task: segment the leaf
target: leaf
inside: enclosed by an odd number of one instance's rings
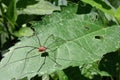
[[[80,67],[79,66],[77,67],[68,67],[67,69],[63,70],[68,77],[68,80],[90,80],[88,78],[84,77],[85,76],[81,74]],[[95,80],[96,80],[96,79],[95,78]]]
[[[36,31],[42,45],[48,48],[46,52],[47,53],[38,52],[37,48],[32,51],[30,51],[34,48],[28,47],[19,48],[17,47],[28,46],[32,46],[39,47],[39,43],[37,38],[36,35],[32,37],[27,38],[23,38],[22,41],[21,41],[14,46],[10,48],[10,51],[5,54],[4,57],[1,62],[0,67],[0,78],[3,80],[9,80],[13,78],[20,79],[26,77],[30,79],[36,75],[43,76],[41,75],[53,73],[58,70],[61,70],[71,66],[82,66],[83,64],[87,64],[95,62],[101,59],[104,54],[115,51],[120,48],[120,26],[116,26],[106,27],[102,23],[99,18],[99,15],[97,19],[95,14],[93,14],[94,12],[84,15],[79,15],[75,14],[77,7],[77,5],[73,4],[69,4],[68,7],[64,8],[62,12],[61,13],[57,12],[52,15],[46,16],[42,23],[41,22],[37,23],[37,22],[33,24],[34,27]],[[46,58],[41,55],[50,55],[46,57]],[[29,55],[28,53],[29,50]]]
[[[16,0],[11,0],[11,1],[8,6],[7,13],[6,11],[8,21],[9,21],[12,26],[12,30],[16,29],[15,28],[16,21],[17,17],[17,13],[16,4]]]
[[[58,0],[58,5],[62,5],[67,6],[67,0]]]
[[[103,1],[91,0],[82,0],[82,1],[91,5],[92,6],[97,8],[106,13],[113,15],[114,13],[114,9],[111,9],[110,5],[109,5],[105,3],[106,1],[105,2]]]
[[[104,71],[100,71],[98,67],[99,63],[98,65],[98,62],[93,62],[95,63],[86,64],[88,65],[85,64],[81,69],[81,74],[82,74],[86,77],[90,79],[92,79],[96,76],[94,75],[100,75],[101,77],[104,76],[112,76],[110,74]]]
[[[58,71],[60,72],[57,72],[59,76],[59,79],[62,80],[68,80],[67,74],[66,76],[65,73],[62,71]]]
[[[109,1],[102,0],[104,1],[102,1],[98,0],[100,1],[94,0],[89,0],[91,1],[87,0],[81,0],[84,2],[89,4],[94,7],[95,7],[100,10],[104,12],[106,18],[110,21],[112,20],[113,21],[118,24],[119,20],[119,6],[117,9],[109,3],[111,2]],[[115,2],[115,1],[114,0],[114,2]],[[116,4],[116,6],[117,6],[117,5]],[[116,21],[116,19],[117,19],[117,20]]]
[[[115,11],[115,16],[119,23],[120,23],[120,14],[119,16],[120,11],[120,7],[118,7],[116,13]]]
[[[57,72],[56,70],[56,74],[55,72],[53,76],[52,74],[52,76],[54,80],[58,80],[57,79],[57,76],[59,80],[69,80],[66,74],[62,71],[58,70]],[[55,79],[55,78],[56,78],[56,79]]]
[[[33,5],[39,2],[39,0],[35,1],[37,0],[18,0],[17,3],[17,9],[21,9],[25,8],[29,5]]]
[[[33,30],[31,28],[27,27],[23,27],[21,28],[19,29],[21,30],[14,32],[15,37],[16,36],[19,37],[28,36],[32,36],[33,34]]]
[[[20,13],[18,14],[30,14],[41,15],[50,14],[54,11],[56,10],[60,11],[60,7],[59,6],[55,6],[53,5],[49,2],[42,0],[39,1],[39,2],[33,5],[26,6],[28,7],[22,10],[17,11]]]
[[[119,60],[120,56],[120,52],[118,51],[114,52],[112,52],[108,54],[104,55],[104,56],[100,62],[99,68],[101,71],[105,71],[109,73],[111,75],[117,78],[118,79],[119,79],[119,75],[120,69],[119,70],[120,64],[119,66],[120,62],[120,58]],[[113,58],[113,56],[114,56],[114,57]]]

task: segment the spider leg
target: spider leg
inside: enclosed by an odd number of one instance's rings
[[[43,44],[44,46],[46,44],[50,37],[53,37],[54,39],[54,35],[52,34],[48,36]]]
[[[36,71],[39,72],[44,65],[46,60],[46,57],[47,57],[54,62],[55,62],[58,67],[62,67],[61,66],[60,64],[55,61],[57,60],[55,60],[50,57],[48,56],[50,55],[46,56],[45,55],[45,57],[42,64],[38,70]],[[43,52],[43,54],[44,54],[44,53]]]
[[[55,62],[58,67],[59,67],[63,66],[60,64],[55,60],[56,58],[52,56],[50,57],[51,56],[46,56],[53,61],[54,62]],[[52,51],[54,55],[57,48],[53,49],[55,50],[53,50],[49,49],[51,53]],[[54,58],[54,59],[53,60],[53,58]]]
[[[81,62],[79,60],[75,60],[71,59],[71,60],[64,58],[57,58],[51,55],[49,56],[55,59],[63,60],[68,61],[74,61],[78,63]],[[52,50],[48,48],[51,53],[52,51],[54,55],[56,53],[54,51],[58,50],[56,49],[60,47],[57,47],[53,50]],[[54,61],[55,61],[55,60],[54,59]]]
[[[20,47],[14,48],[14,50],[12,51],[10,56],[5,64],[1,67],[0,68],[0,69],[6,66],[9,62],[15,50],[17,49],[27,47],[36,48],[38,47],[30,46],[24,46]]]
[[[27,59],[25,60],[32,58],[39,56],[41,54],[37,54],[39,55],[36,55],[29,57],[22,59],[17,60],[9,63],[7,65],[17,62],[21,61]]]
[[[24,71],[27,59],[28,54],[32,51],[36,49],[37,48],[34,48],[30,50],[26,53],[24,65],[22,71],[21,69],[21,73]]]
[[[55,49],[60,47],[60,46],[66,42],[66,41],[59,37],[55,37],[53,34],[54,41],[51,43],[47,45],[47,49],[50,48],[48,49],[52,48],[50,49],[54,48],[55,48]]]
[[[46,57],[45,57],[42,64],[38,70],[36,71],[39,72],[44,65],[45,63]]]
[[[63,44],[66,41],[58,37],[55,37],[54,34],[53,37],[55,39],[55,41],[53,41],[53,43],[51,43],[48,45],[47,48],[51,52],[55,55],[55,51],[60,47],[61,44]],[[57,58],[55,58],[55,56],[52,56],[52,55],[48,56],[52,61],[55,62],[57,66],[58,65],[59,67],[63,66],[56,61]],[[51,46],[51,48],[48,48],[49,47]],[[52,50],[53,47],[53,50]],[[53,45],[53,44],[55,44]],[[52,46],[51,45],[52,45]]]
[[[35,33],[37,39],[40,47],[41,45],[42,47],[41,42],[37,34]]]
[[[55,62],[58,67],[61,67],[62,65],[56,62],[57,61],[48,56],[48,58],[52,60],[54,62]]]

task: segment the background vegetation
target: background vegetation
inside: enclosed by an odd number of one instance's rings
[[[120,9],[119,4],[120,6],[120,1],[118,0],[67,0],[69,1],[63,0],[0,0],[0,51],[1,55],[0,70],[0,79],[3,80],[43,80],[120,80],[120,40]],[[25,47],[28,46],[34,46],[40,47],[39,40],[41,45],[47,47],[46,56],[41,56],[45,53],[39,52],[31,47]],[[51,37],[49,36],[54,35]]]

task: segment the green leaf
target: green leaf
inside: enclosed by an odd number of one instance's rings
[[[53,5],[49,2],[42,0],[39,1],[39,2],[33,5],[26,6],[28,7],[22,10],[17,11],[20,13],[18,14],[30,14],[41,15],[50,14],[54,11],[56,10],[60,10],[60,7],[59,6],[55,6]]]
[[[115,7],[110,4],[110,1],[94,0],[81,0],[84,2],[89,4],[93,7],[95,7],[103,12],[104,12],[105,16],[108,21],[112,21],[116,23],[117,25],[119,21],[120,23],[119,18],[119,14],[118,16],[119,12],[119,8],[116,9]],[[103,19],[103,17],[102,15],[104,14],[101,15]]]
[[[25,8],[29,5],[33,5],[37,3],[38,1],[39,3],[39,0],[35,1],[37,0],[18,0],[17,3],[17,9],[21,9]]]
[[[105,2],[103,1],[91,0],[82,0],[82,1],[91,5],[92,6],[97,8],[106,13],[113,15],[114,13],[114,9],[111,8],[110,5],[109,5],[105,3],[106,1]]]
[[[101,71],[105,71],[109,73],[111,75],[117,77],[115,78],[119,80],[120,76],[119,78],[120,72],[120,68],[119,70],[120,66],[119,63],[120,65],[120,58],[119,60],[120,56],[120,52],[118,51],[114,52],[112,52],[108,54],[104,55],[104,56],[100,62],[99,68]],[[113,58],[113,56],[114,56],[114,57]]]
[[[6,11],[8,21],[9,21],[12,26],[12,30],[16,29],[15,28],[16,21],[17,17],[17,13],[16,4],[16,0],[11,0],[8,6],[7,13]]]
[[[120,24],[120,14],[119,16],[120,11],[120,7],[118,7],[116,13],[115,11],[115,16],[117,19]]]
[[[15,37],[16,36],[19,37],[28,36],[32,36],[33,34],[33,30],[31,28],[27,27],[23,27],[21,28],[19,29],[21,30],[14,32]]]
[[[100,71],[98,67],[99,63],[98,65],[98,62],[93,62],[95,63],[86,64],[82,67],[81,71],[81,75],[82,74],[86,77],[90,79],[93,79],[95,75],[106,76],[111,76],[111,75],[104,71]]]
[[[67,6],[67,0],[58,0],[58,5],[62,5]]]
[[[66,74],[62,71],[59,71],[58,69],[57,74],[59,76],[59,80],[69,80]]]
[[[42,23],[41,22],[37,23],[37,22],[33,24],[34,27],[36,31],[39,38],[39,39],[35,36],[37,35],[27,38],[22,38],[22,41],[21,41],[14,46],[10,48],[10,51],[5,54],[0,64],[0,76],[1,80],[9,80],[13,78],[20,79],[26,77],[29,79],[38,74],[39,76],[52,73],[58,70],[61,70],[71,66],[82,66],[83,64],[87,64],[92,63],[101,59],[104,54],[115,51],[120,48],[120,26],[117,26],[105,27],[102,23],[99,18],[100,17],[96,18],[96,14],[93,13],[95,12],[89,13],[91,14],[79,15],[75,14],[78,5],[74,5],[72,4],[67,7],[63,9],[62,13],[57,12],[52,15],[46,16]],[[38,40],[40,39],[41,45],[47,47],[46,54],[41,52],[38,52],[38,49],[31,50],[34,48],[28,47],[19,48],[17,47],[28,46],[34,46],[39,48],[40,46]],[[42,56],[47,54],[46,58]]]
[[[68,77],[68,80],[79,80],[77,79],[82,80],[90,80],[87,78],[83,76],[85,75],[82,75],[80,69],[82,67],[77,66],[79,67],[68,67],[68,68],[63,70]],[[96,80],[96,79],[95,78],[95,80]]]

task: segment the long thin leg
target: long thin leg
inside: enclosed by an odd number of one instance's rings
[[[51,59],[54,63],[55,62],[58,67],[59,67],[63,66],[61,65],[60,64],[55,61],[57,60],[55,60],[50,57],[47,58]]]
[[[45,57],[43,62],[39,69],[36,71],[39,72],[45,63],[46,57]]]
[[[43,44],[44,46],[46,44],[50,37],[54,37],[54,35],[52,34],[48,36]]]
[[[44,59],[43,63],[42,64],[38,70],[36,71],[39,72],[41,70],[45,63],[47,55]],[[60,67],[62,66],[53,59],[49,57],[52,61],[56,63],[58,67]]]
[[[60,68],[62,66],[58,63],[57,63],[55,59],[56,59],[56,58],[52,56],[53,57],[52,59],[49,55],[48,58],[52,60],[52,61],[56,63],[56,66],[57,64]],[[56,48],[57,49],[56,47],[54,50],[50,50],[50,53],[51,51],[54,55],[55,53]],[[54,59],[53,60],[53,58],[54,58]]]
[[[48,47],[46,48],[51,48],[51,49],[55,47],[58,48],[59,48],[59,46],[65,43],[65,40],[62,39],[58,37],[54,37],[53,35],[54,41],[46,46]]]
[[[62,58],[55,58],[54,56],[50,55],[50,57],[54,57],[53,58],[61,60],[70,61],[81,62],[77,60],[72,60],[74,59],[70,60]],[[55,52],[57,48],[56,48],[53,50],[52,50],[48,48],[50,51],[51,52],[53,52],[55,54],[54,50]]]
[[[70,61],[79,62],[81,61],[75,60],[71,60],[60,58],[55,58],[56,59],[67,61]],[[50,57],[53,57],[54,58],[53,56]]]
[[[23,46],[15,48],[16,49],[27,47],[34,48],[38,49],[37,48],[39,47],[31,46]]]
[[[34,48],[30,50],[26,53],[24,65],[22,71],[21,69],[21,73],[24,71],[27,59],[28,54],[32,51],[36,49],[37,48]]]
[[[37,39],[40,47],[41,46],[42,46],[39,38],[37,34],[35,33]]]
[[[0,66],[0,69],[6,66],[10,60],[15,50],[17,49],[27,47],[36,48],[38,47],[30,46],[21,46],[23,47],[18,47],[14,49],[7,61],[1,68]]]
[[[27,59],[25,60],[36,57],[42,54],[37,54],[39,55],[36,55],[29,57],[22,59],[17,60],[9,63],[7,65],[17,62],[21,61]]]

